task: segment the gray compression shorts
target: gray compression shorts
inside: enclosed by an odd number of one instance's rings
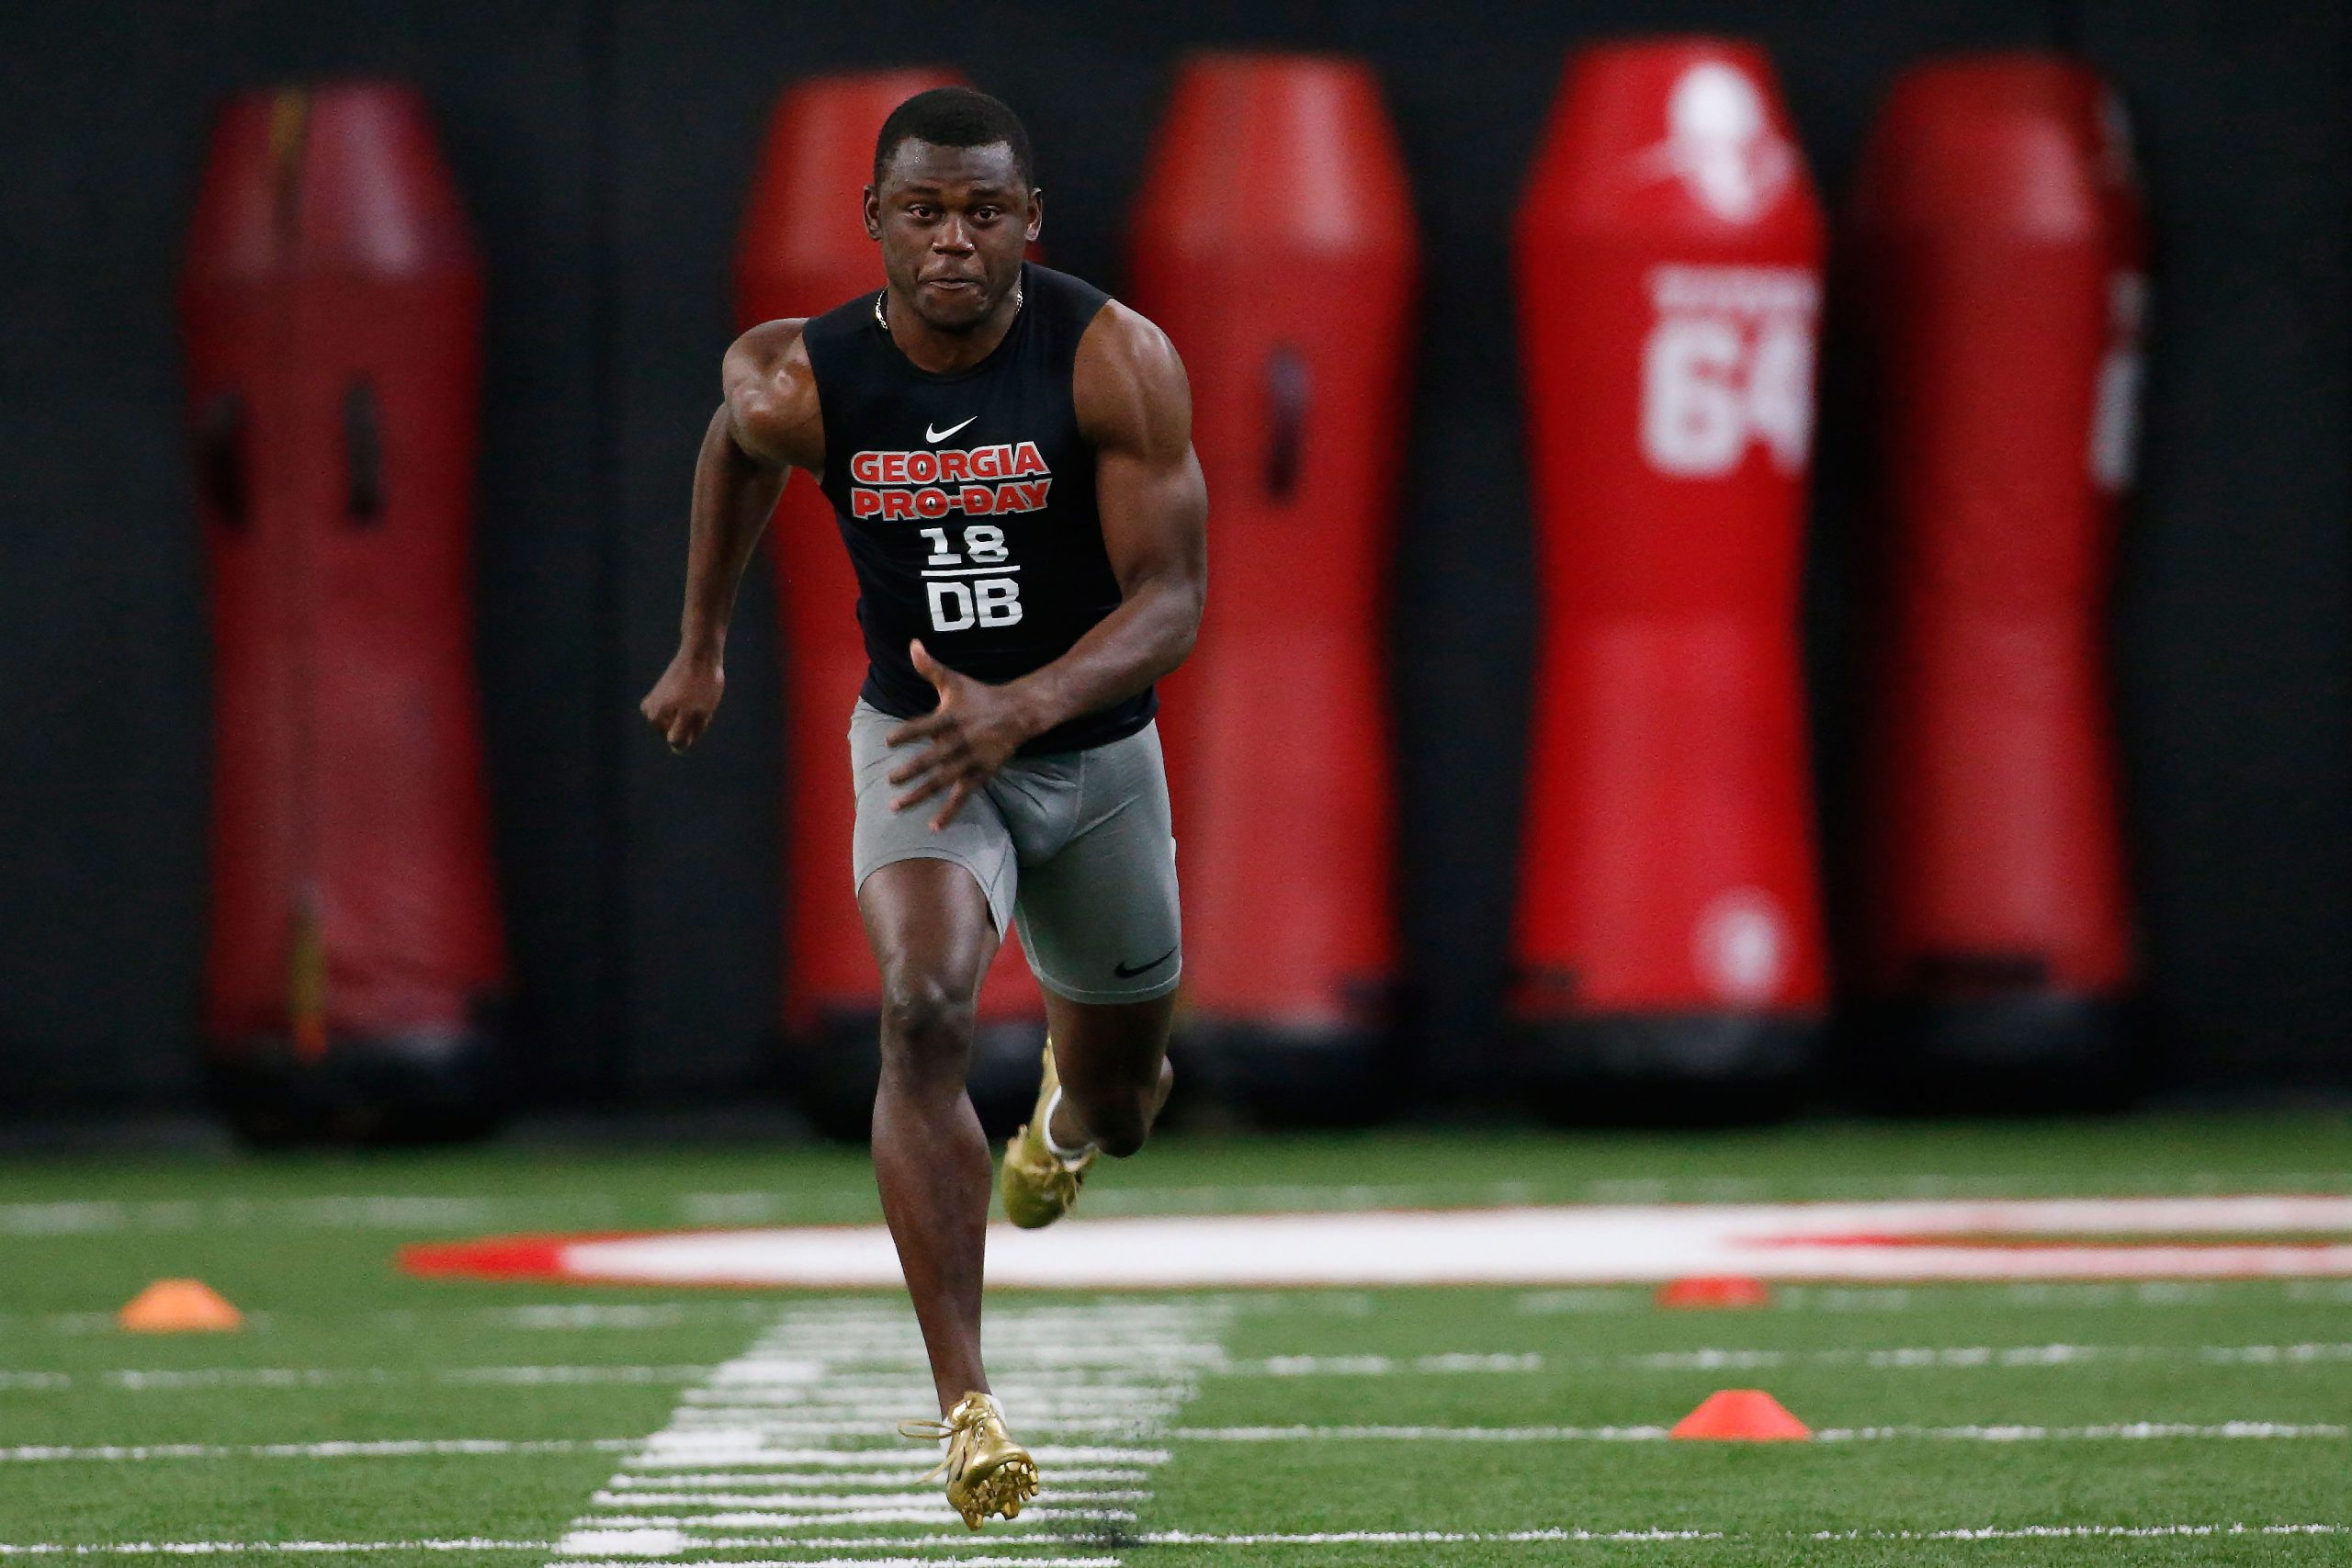
[[[888,773],[921,750],[918,743],[893,753],[884,738],[901,722],[860,700],[853,713],[849,736],[856,804],[852,858],[856,886],[882,865],[910,859],[940,859],[961,864],[978,881],[1000,934],[1015,922],[1023,949],[1041,986],[1082,1003],[1128,1003],[1161,997],[1176,988],[1182,965],[1179,903],[1169,798],[1156,724],[1125,739],[1083,750],[1013,758],[937,832],[928,827],[940,797],[895,814],[890,802],[905,788],[888,784]]]

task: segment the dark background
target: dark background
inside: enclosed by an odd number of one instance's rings
[[[548,1100],[685,1100],[755,1079],[774,1010],[779,700],[764,561],[745,595],[724,719],[688,764],[668,758],[633,712],[674,637],[687,479],[730,325],[725,271],[765,113],[781,85],[826,69],[938,61],[1013,103],[1037,141],[1054,263],[1117,288],[1125,221],[1153,118],[1181,52],[1206,45],[1331,49],[1368,56],[1381,71],[1414,175],[1430,275],[1396,582],[1408,953],[1430,1006],[1416,1043],[1449,1082],[1474,1082],[1489,1052],[1510,895],[1533,609],[1505,233],[1566,50],[1612,32],[1707,29],[1751,35],[1770,49],[1832,210],[1841,206],[1866,120],[1896,71],[1933,51],[2012,46],[2079,49],[2120,83],[2136,118],[2159,235],[2143,488],[2124,544],[2115,641],[2153,1018],[2178,1091],[2352,1077],[2352,517],[2346,7],[2316,0],[1908,0],[1557,5],[906,3],[799,6],[747,0],[274,0],[213,5],[17,2],[0,9],[0,1110],[181,1098],[194,1086],[209,721],[203,587],[181,423],[172,285],[210,113],[224,94],[285,80],[383,73],[424,87],[487,255],[492,292],[478,559],[497,838],[533,1079]],[[1827,799],[1846,754],[1843,468],[1834,408],[1825,439],[1811,626]]]

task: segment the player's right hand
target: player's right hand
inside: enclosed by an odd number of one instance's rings
[[[640,711],[674,753],[684,754],[708,727],[723,694],[725,681],[723,667],[717,660],[693,657],[682,649],[640,705]]]

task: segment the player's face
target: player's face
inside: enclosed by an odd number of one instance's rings
[[[1035,237],[1042,216],[1041,197],[1023,184],[1009,145],[1000,142],[973,147],[941,146],[910,139],[899,144],[878,184],[866,189],[865,210],[868,231],[880,242],[887,277],[898,297],[910,300],[925,323],[944,332],[967,332],[982,323],[1014,288],[1025,245]]]

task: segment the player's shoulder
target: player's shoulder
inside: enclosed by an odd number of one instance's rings
[[[1107,299],[1085,329],[1073,373],[1073,394],[1081,425],[1099,445],[1136,446],[1152,448],[1190,439],[1190,390],[1182,362],[1168,335],[1152,320],[1116,299]]]
[[[1089,323],[1080,346],[1080,372],[1082,379],[1091,366],[1097,373],[1138,380],[1145,388],[1183,392],[1185,382],[1182,360],[1167,333],[1153,321],[1122,301],[1108,298]]]
[[[1115,298],[1106,297],[1102,307],[1088,325],[1088,338],[1097,352],[1131,357],[1177,359],[1175,348],[1163,329],[1143,313]]]
[[[779,461],[803,463],[821,457],[821,412],[813,370],[807,351],[807,318],[780,318],[748,328],[730,344],[723,362],[722,379],[736,439],[747,451]]]
[[[1182,392],[1185,383],[1182,360],[1167,333],[1154,321],[1127,304],[1108,296],[1088,324],[1080,345],[1080,370],[1082,378],[1091,364],[1097,372],[1137,379],[1146,387]]]
[[[808,318],[780,318],[757,323],[742,332],[732,343],[726,356],[730,368],[755,370],[771,369],[794,357],[805,359]]]
[[[779,393],[811,380],[808,341],[807,318],[783,318],[759,323],[741,333],[726,352],[721,373],[730,394],[748,387],[768,388]]]
[[[1028,308],[1075,333],[1078,351],[1117,357],[1174,352],[1156,324],[1086,279],[1032,262],[1023,265],[1024,285],[1029,292]]]
[[[751,367],[775,367],[790,361],[804,363],[829,345],[857,334],[871,319],[875,295],[870,291],[852,298],[832,309],[813,316],[779,318],[756,324],[741,334],[730,351],[730,358]]]

